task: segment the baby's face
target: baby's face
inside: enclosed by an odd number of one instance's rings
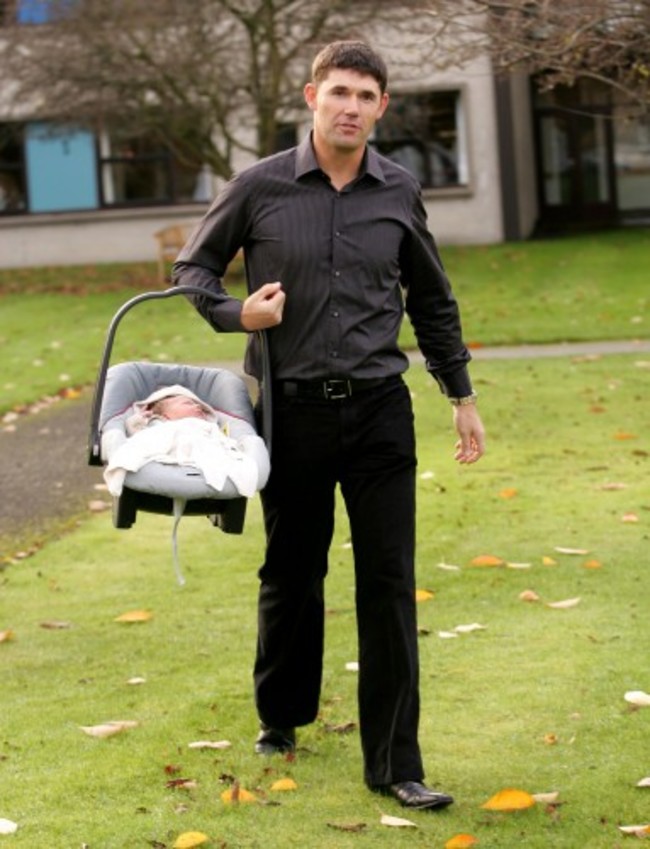
[[[179,395],[165,399],[161,407],[162,414],[165,418],[173,420],[188,417],[207,418],[207,413],[198,402],[189,397]]]

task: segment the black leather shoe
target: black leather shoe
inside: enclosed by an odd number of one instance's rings
[[[445,807],[453,803],[453,797],[442,792],[426,787],[423,783],[416,781],[404,781],[380,786],[374,789],[383,794],[391,796],[399,801],[402,806],[415,809],[436,809]]]
[[[268,755],[290,753],[295,751],[296,742],[295,729],[291,728],[287,729],[279,729],[270,727],[262,723],[260,732],[255,743],[255,751],[257,754]]]

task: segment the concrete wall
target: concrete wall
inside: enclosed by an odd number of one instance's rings
[[[488,57],[482,57],[460,69],[439,72],[421,83],[423,89],[459,89],[464,93],[469,173],[469,183],[466,188],[433,190],[423,193],[431,230],[440,244],[486,244],[503,241],[503,226],[499,180],[499,165],[494,87],[491,67]]]
[[[207,208],[200,205],[139,210],[49,214],[0,218],[0,268],[138,261],[155,261],[158,255],[158,245],[155,232],[171,224],[195,224]]]

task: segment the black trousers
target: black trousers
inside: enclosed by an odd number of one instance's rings
[[[334,527],[335,487],[339,483],[349,517],[354,555],[359,661],[359,717],[365,780],[370,787],[405,780],[422,780],[423,772],[417,735],[419,716],[419,677],[414,574],[415,500],[415,440],[410,392],[400,377],[337,401],[274,396],[272,472],[262,496],[267,538],[266,558],[260,570],[258,647],[254,673],[257,710],[262,721],[280,729],[308,724],[317,717],[322,675],[324,632],[324,582],[328,569],[328,554]]]

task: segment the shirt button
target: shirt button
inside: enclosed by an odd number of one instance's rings
[[[331,317],[338,318],[340,314],[338,311],[335,310],[331,312]]]
[[[337,358],[338,356],[338,352],[336,351],[333,351],[329,353],[332,358]]]
[[[340,277],[341,272],[339,271],[335,271],[334,274],[335,277]]]

